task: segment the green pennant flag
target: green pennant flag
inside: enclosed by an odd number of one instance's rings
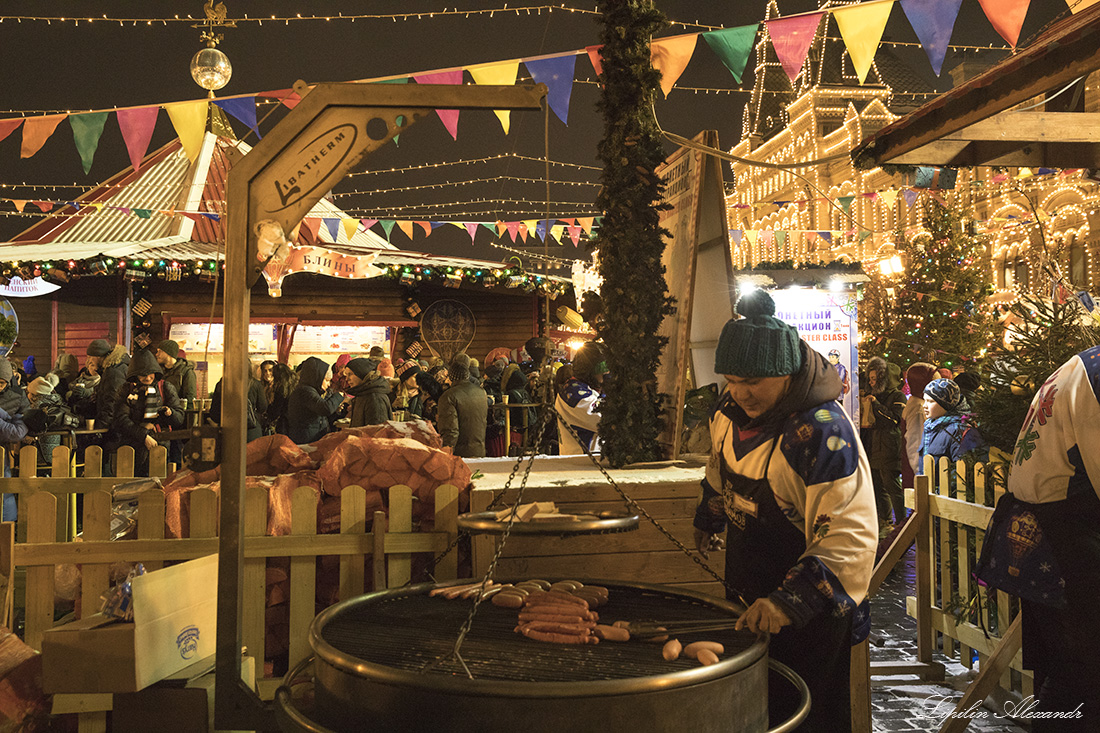
[[[872,231],[864,229],[865,230],[861,230],[858,236],[859,241],[862,242],[872,234]]]
[[[708,32],[701,34],[708,45],[732,74],[737,82],[741,83],[744,70],[760,24],[743,26]]]
[[[778,250],[782,249],[785,244],[785,241],[787,237],[787,232],[780,230],[775,230],[774,233],[775,244],[777,249]]]
[[[840,205],[845,213],[848,214],[850,211],[851,204],[855,197],[854,195],[844,196],[838,197],[837,201]]]
[[[151,216],[151,210],[139,208],[132,209],[132,213],[142,219],[149,219]]]
[[[381,220],[380,222],[383,228],[387,241],[390,239],[390,234],[395,225],[395,220]]]
[[[108,112],[96,112],[69,116],[69,120],[73,133],[75,144],[82,161],[84,173],[88,175],[108,116]]]

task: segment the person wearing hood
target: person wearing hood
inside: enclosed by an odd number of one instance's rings
[[[602,388],[604,378],[608,371],[604,347],[596,342],[588,342],[581,347],[574,356],[570,378],[564,381],[557,391],[554,407],[561,425],[558,430],[561,455],[584,455],[586,449],[592,453],[600,453],[598,429],[601,416],[600,411],[603,398]]]
[[[472,458],[485,457],[488,407],[488,397],[484,390],[469,380],[470,357],[463,352],[453,357],[448,371],[453,384],[439,397],[438,412],[439,431],[444,447],[453,448],[453,455]]]
[[[936,369],[932,364],[918,362],[909,366],[905,373],[905,381],[910,395],[902,411],[901,432],[901,467],[903,487],[913,487],[916,473],[919,467],[924,420],[924,389],[936,375]]]
[[[53,370],[49,373],[56,375],[58,383],[54,391],[64,400],[69,391],[71,383],[78,378],[80,371],[79,363],[77,357],[73,354],[63,352],[59,354]]]
[[[27,389],[29,405],[24,416],[24,421],[28,428],[29,434],[34,436],[33,440],[37,445],[40,465],[48,466],[52,464],[53,450],[61,444],[61,435],[43,435],[42,433],[59,430],[60,426],[52,424],[56,420],[52,417],[68,409],[56,390],[59,384],[58,376],[52,372],[40,376],[31,381]]]
[[[100,380],[96,390],[96,419],[99,426],[109,428],[114,424],[116,408],[120,391],[126,383],[131,362],[131,358],[125,346],[118,344],[112,348],[104,339],[97,339],[88,346],[89,361],[91,360],[93,347],[106,355],[99,357],[99,368]]]
[[[503,395],[507,396],[509,404],[520,405],[532,403],[532,398],[528,391],[528,378],[517,364],[510,364],[505,367],[501,376],[501,387]],[[534,429],[538,420],[537,410],[533,407],[508,407],[511,434],[510,439],[511,443],[522,446],[528,431]]]
[[[988,458],[988,447],[983,437],[975,425],[973,417],[957,383],[950,379],[938,378],[927,384],[924,391],[923,409],[925,418],[923,426],[920,459],[917,466],[917,475],[924,475],[924,456],[932,456],[937,462],[940,457],[946,457],[953,463],[966,458],[985,462]],[[955,471],[948,473],[952,492],[956,481]]]
[[[332,424],[343,402],[343,394],[338,391],[330,390],[330,366],[318,357],[308,357],[298,368],[299,380],[297,385],[291,393],[287,405],[287,435],[298,445],[314,442],[332,431]]]
[[[867,369],[870,392],[868,401],[873,421],[870,429],[871,443],[868,455],[874,483],[880,530],[885,531],[892,529],[892,525],[903,521],[906,517],[901,479],[901,422],[906,400],[901,390],[901,370],[899,366],[888,362],[881,357],[874,357],[868,361]]]
[[[28,430],[22,419],[22,414],[27,398],[12,385],[13,369],[8,358],[0,357],[0,444],[9,447],[16,446],[16,451],[8,450],[4,460],[3,475],[6,477],[11,475],[11,457],[18,454],[18,446],[27,435]],[[0,516],[4,522],[14,522],[17,518],[17,501],[15,493],[4,493],[2,499],[2,508]]]
[[[392,413],[390,398],[391,390],[389,382],[378,370],[379,362],[371,359],[361,357],[349,361],[342,371],[343,378],[348,387],[346,400],[350,400],[349,422],[352,428],[383,423],[391,419]]]
[[[129,444],[135,451],[135,475],[143,476],[148,475],[149,453],[157,444],[155,433],[180,429],[185,423],[185,414],[174,386],[163,378],[163,370],[152,352],[143,349],[136,352],[128,367],[125,383],[118,392],[108,434],[108,444],[117,447]]]
[[[866,600],[878,539],[870,466],[854,425],[838,399],[843,388],[835,367],[799,338],[796,328],[774,317],[775,304],[765,291],[751,291],[736,303],[740,319],[725,323],[715,353],[715,373],[725,376],[725,387],[710,422],[712,448],[694,521],[696,547],[703,556],[721,544],[716,535],[727,529],[725,569],[728,597],[749,606],[737,622],[738,628],[771,633],[769,655],[794,669],[809,686],[813,703],[801,731],[851,731],[849,647],[865,638],[871,625]],[[797,704],[797,694],[776,685],[769,690],[772,721],[785,718]]]

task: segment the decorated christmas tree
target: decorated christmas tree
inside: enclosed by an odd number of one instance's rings
[[[613,466],[661,458],[657,438],[660,426],[660,402],[655,376],[665,339],[657,334],[662,320],[672,309],[672,299],[668,298],[662,262],[666,231],[659,224],[663,183],[654,170],[665,158],[651,106],[659,87],[660,73],[651,66],[649,40],[664,26],[664,18],[651,1],[611,0],[602,4],[601,25],[602,91],[598,106],[604,118],[604,134],[597,151],[603,163],[602,188],[596,204],[604,213],[599,240],[599,256],[605,324],[602,330],[608,353],[607,364],[610,372],[605,379],[606,397],[599,428],[604,454]]]
[[[987,360],[988,377],[973,399],[979,427],[987,441],[992,445],[1011,454],[1035,392],[1055,370],[1075,354],[1100,343],[1100,322],[1083,308],[1080,301],[1071,295],[1058,301],[1028,295],[1013,305],[1004,319],[1006,337],[991,349]]]
[[[882,355],[903,368],[916,361],[923,361],[950,368],[967,367],[983,360],[992,343],[994,320],[985,299],[992,290],[989,268],[984,256],[982,242],[968,232],[968,223],[958,208],[946,206],[931,197],[925,197],[923,223],[925,231],[898,247],[907,255],[905,272],[893,277],[883,276],[881,281],[867,290],[870,309],[877,295],[880,303],[876,317],[864,321],[871,325],[871,338],[865,356]]]

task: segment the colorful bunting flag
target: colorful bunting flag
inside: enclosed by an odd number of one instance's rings
[[[793,84],[800,72],[811,44],[824,13],[817,12],[764,21],[772,41],[773,47],[784,70]]]
[[[70,116],[69,121],[73,132],[74,140],[78,153],[81,157],[84,173],[89,174],[108,115],[105,111]]]
[[[341,219],[341,227],[347,241],[350,243],[357,231],[359,222],[353,218],[346,217]],[[335,243],[336,239],[334,236],[333,240]]]
[[[330,237],[330,241],[335,244],[338,240],[338,236],[340,228],[340,220],[336,218],[328,217],[323,218],[323,223]]]
[[[10,118],[6,119],[0,120],[0,141],[4,140],[8,136],[23,123],[23,118]]]
[[[184,151],[190,161],[194,162],[197,158],[200,151],[205,132],[208,113],[208,100],[204,99],[195,101],[166,105],[165,108],[179,138]]]
[[[845,196],[837,197],[837,202],[841,207],[845,214],[850,213],[851,204],[855,197],[854,195],[849,195]]]
[[[438,84],[461,85],[463,80],[462,69],[449,71],[438,72],[432,74],[414,75],[414,80],[419,84]],[[436,113],[441,120],[453,139],[457,140],[457,134],[459,115],[459,109],[435,109]]]
[[[383,228],[387,241],[389,241],[391,237],[391,232],[394,227],[396,222],[393,220],[381,220],[381,224]]]
[[[57,126],[69,115],[61,114],[59,115],[38,116],[26,118],[23,127],[23,137],[21,151],[21,158],[31,157],[39,151],[49,137],[53,134]]]
[[[906,15],[926,53],[936,75],[940,75],[955,21],[959,13],[962,0],[899,0]]]
[[[589,58],[595,73],[598,78],[602,73],[602,43],[601,45],[587,46],[585,50]]]
[[[359,220],[365,231],[371,229],[374,225],[378,223],[378,219],[365,219],[367,218]]]
[[[896,201],[899,192],[895,189],[892,188],[887,190],[878,192],[878,196],[883,202],[886,209],[892,209]]]
[[[982,9],[993,27],[1010,46],[1016,47],[1024,20],[1028,10],[1031,0],[979,0]]]
[[[918,195],[916,191],[910,188],[906,188],[902,193],[903,198],[907,206],[912,207]]]
[[[469,223],[465,223],[465,227],[470,237],[472,246],[475,242],[476,238],[476,233],[478,229],[479,225],[478,223],[471,223],[467,222]]]
[[[155,127],[156,121],[160,107],[149,107],[126,109],[119,109],[116,114],[116,119],[125,142],[129,154],[130,160],[135,172],[139,170],[141,161],[145,155]]]
[[[519,61],[515,60],[502,63],[482,66],[467,67],[467,70],[471,75],[475,84],[484,85],[514,85],[518,77]],[[494,110],[506,135],[510,132],[510,110]]]
[[[894,0],[880,0],[876,2],[869,2],[836,8],[832,12],[848,51],[860,83],[864,84],[872,63],[893,5]]]
[[[256,115],[255,96],[214,99],[214,104],[230,115],[244,124],[255,133],[257,139],[261,139],[262,135],[259,130]]]
[[[759,23],[749,25],[708,32],[702,34],[703,39],[731,73],[737,82],[741,83],[745,67],[757,33],[759,29]]]
[[[698,38],[698,33],[656,40],[650,42],[651,65],[662,74],[660,85],[663,93],[666,98],[683,72],[692,57]]]
[[[576,54],[571,52],[560,56],[539,59],[525,60],[524,64],[535,82],[546,84],[548,89],[547,100],[548,105],[555,114],[564,124],[568,124],[569,105],[574,78]]]
[[[417,221],[416,224],[418,226],[423,230],[426,236],[430,235],[434,227],[431,222],[423,221]]]

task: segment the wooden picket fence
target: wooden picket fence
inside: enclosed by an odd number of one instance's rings
[[[84,478],[72,478],[69,448],[62,446],[54,450],[52,476],[40,478],[34,474],[35,456],[21,454],[21,464],[32,468],[13,478],[0,478],[0,492],[19,494],[20,511],[18,532],[5,532],[9,543],[0,553],[18,571],[25,568],[25,586],[22,590],[26,643],[39,650],[44,632],[54,626],[54,566],[70,563],[82,566],[82,616],[98,612],[100,595],[108,589],[108,569],[115,562],[142,562],[148,571],[160,568],[164,563],[194,559],[218,552],[218,495],[208,489],[189,491],[190,537],[165,539],[165,496],[159,488],[145,491],[138,496],[137,539],[110,541],[112,488],[133,474],[133,449],[123,446],[116,456],[116,478],[101,478],[102,452],[97,446],[86,449]],[[368,566],[376,589],[403,585],[410,581],[414,553],[440,554],[457,536],[459,488],[445,484],[435,491],[434,531],[413,532],[412,489],[400,484],[388,490],[389,516],[376,510],[368,532],[367,491],[354,485],[341,489],[340,534],[317,534],[317,502],[315,488],[304,486],[293,492],[290,535],[267,537],[268,493],[260,488],[246,489],[241,519],[245,534],[242,579],[242,638],[252,657],[265,659],[266,559],[289,557],[290,665],[310,655],[307,630],[316,614],[316,558],[323,556],[339,556],[339,600],[362,594]],[[83,520],[80,541],[70,541],[70,497],[83,493]],[[451,552],[434,567],[437,581],[456,578],[457,553]],[[150,458],[150,473],[164,476],[166,451],[159,446]]]
[[[907,597],[907,613],[918,620],[918,648],[929,650],[937,648],[966,667],[973,668],[975,658],[982,669],[1019,614],[1019,599],[977,583],[973,573],[996,502],[1005,491],[1008,463],[993,462],[968,465],[962,461],[952,463],[944,456],[937,461],[926,456],[925,479],[918,477],[916,490],[906,492],[910,507],[928,506],[928,542],[918,542],[916,565],[918,594]],[[1033,693],[1033,674],[1022,667],[1022,649],[1014,653],[999,681],[1000,687],[1027,696]]]

